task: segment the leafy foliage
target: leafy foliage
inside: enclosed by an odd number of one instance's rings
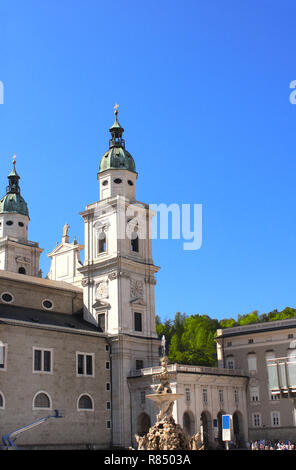
[[[188,316],[184,313],[177,312],[173,320],[166,320],[162,323],[158,315],[156,318],[156,329],[157,333],[160,338],[164,335],[166,339],[166,353],[170,362],[174,362],[178,363],[209,366],[213,367],[217,365],[215,336],[217,329],[221,328],[223,329],[231,327],[286,319],[296,317],[296,309],[287,307],[279,313],[276,309],[270,312],[259,315],[257,309],[247,314],[237,316],[237,320],[230,318],[223,319],[219,321],[208,316],[199,314]]]

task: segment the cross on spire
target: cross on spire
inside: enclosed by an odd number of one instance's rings
[[[115,110],[114,113],[117,119],[118,112],[118,109],[116,109],[120,106],[116,103],[114,107]]]

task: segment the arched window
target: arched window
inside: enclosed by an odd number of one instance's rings
[[[0,392],[0,409],[4,409],[5,407],[5,403],[4,394],[3,396],[2,392]]]
[[[33,409],[51,409],[51,401],[49,395],[45,392],[40,392],[36,394],[33,401]]]
[[[20,267],[18,270],[18,273],[22,274],[26,274],[26,271],[24,267]]]
[[[135,252],[139,252],[139,239],[137,233],[138,232],[132,232],[131,241],[131,251]]]
[[[78,402],[78,410],[93,410],[93,401],[90,395],[84,394],[80,396]]]
[[[99,234],[98,248],[98,252],[101,253],[107,252],[106,251],[106,247],[107,249],[106,242],[106,233],[103,231],[102,230]]]

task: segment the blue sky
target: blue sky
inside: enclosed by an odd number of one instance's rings
[[[109,129],[114,120],[113,107],[116,101],[120,104],[119,120],[125,129],[126,146],[135,158],[138,174],[137,199],[149,203],[203,204],[203,242],[200,251],[183,251],[183,240],[154,240],[154,262],[161,267],[156,288],[156,313],[163,318],[172,318],[177,311],[204,314],[220,319],[246,313],[256,309],[261,313],[296,305],[295,129],[296,107],[289,102],[290,82],[296,79],[295,54],[296,7],[293,1],[190,0],[183,2],[172,0],[128,1],[74,0],[2,0],[0,11],[0,79],[4,85],[4,104],[0,106],[0,192],[4,194],[14,152],[17,156],[17,169],[21,177],[22,193],[29,205],[31,219],[29,237],[45,249],[40,263],[45,275],[50,270],[47,255],[61,238],[63,225],[69,222],[71,239],[75,236],[83,243],[83,220],[79,214],[87,204],[99,199],[99,187],[96,178],[100,157],[108,147]]]

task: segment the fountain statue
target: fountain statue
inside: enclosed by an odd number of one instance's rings
[[[142,436],[135,435],[138,446],[138,450],[203,450],[203,446],[200,437],[200,433],[195,434],[194,436],[190,437],[185,433],[180,425],[176,423],[172,415],[173,406],[175,401],[183,395],[181,394],[173,393],[170,386],[169,379],[173,374],[168,372],[167,368],[168,362],[167,356],[163,355],[161,362],[162,369],[160,373],[153,376],[155,380],[160,381],[159,385],[150,387],[156,392],[145,396],[157,404],[160,409],[156,421],[155,425],[151,427],[146,435]],[[165,354],[165,341],[163,336],[162,341],[162,346],[163,354]]]

